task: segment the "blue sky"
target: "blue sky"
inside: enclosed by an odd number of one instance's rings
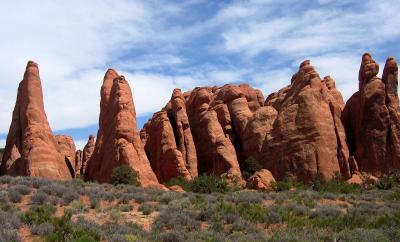
[[[1,31],[0,46],[0,146],[4,146],[6,136],[11,120],[11,113],[14,107],[17,88],[27,61],[32,59],[39,63],[44,94],[46,113],[54,133],[72,135],[78,147],[83,147],[90,132],[96,134],[100,99],[99,94],[103,76],[107,68],[112,67],[129,80],[132,90],[140,127],[152,113],[162,108],[169,99],[173,89],[177,87],[188,90],[198,86],[246,82],[262,90],[265,96],[287,85],[302,60],[310,59],[321,76],[332,75],[346,100],[358,87],[357,75],[361,56],[364,52],[370,52],[382,67],[387,56],[397,56],[399,52],[400,28],[400,0],[362,1],[349,1],[318,0],[290,1],[286,0],[216,1],[193,0],[185,1],[81,0],[59,1],[44,0],[40,1],[5,0],[0,2],[0,27]]]

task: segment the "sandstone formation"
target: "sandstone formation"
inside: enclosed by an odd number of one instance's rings
[[[63,155],[68,168],[71,175],[74,178],[76,174],[76,149],[75,144],[71,136],[61,135],[56,135],[55,138],[58,144],[58,148],[59,152]]]
[[[251,174],[260,164],[263,169],[254,173],[246,182],[249,187],[257,189],[269,189],[269,182],[289,178],[306,182],[318,176],[323,179],[333,179],[337,174],[345,178],[347,182],[367,186],[377,181],[378,177],[400,168],[400,106],[398,94],[398,69],[396,61],[393,57],[387,59],[381,79],[377,77],[379,67],[369,54],[364,54],[359,72],[359,90],[344,104],[343,97],[335,85],[335,81],[329,76],[321,78],[309,61],[304,61],[293,76],[289,85],[270,95],[265,100],[262,92],[245,84],[236,85],[230,84],[219,87],[199,87],[184,93],[179,89],[174,90],[170,99],[162,110],[156,112],[139,133],[137,129],[135,109],[130,88],[126,79],[111,68],[106,72],[101,90],[99,128],[96,140],[92,134],[83,150],[76,151],[72,137],[60,135],[53,136],[44,111],[43,97],[37,64],[29,61],[24,77],[20,84],[4,155],[0,167],[0,174],[36,176],[54,179],[66,179],[82,175],[87,180],[96,180],[100,182],[109,182],[114,168],[125,164],[137,171],[142,185],[164,188],[161,184],[179,175],[189,181],[201,174],[216,175],[236,184],[245,183],[241,174]]]
[[[38,66],[35,62],[29,61],[27,65],[24,77],[19,86],[16,103],[12,117],[12,121],[7,138],[5,150],[0,170],[3,175],[5,174],[15,176],[19,175],[28,176],[35,176],[53,179],[68,179],[72,177],[63,155],[59,152],[57,142],[51,131],[44,109],[42,89]]]
[[[248,187],[253,189],[262,190],[269,190],[272,188],[272,184],[276,181],[275,180],[271,172],[265,169],[261,169],[261,170],[256,172],[248,179],[247,184]]]
[[[144,186],[158,186],[158,181],[151,167],[144,150],[144,146],[141,141],[136,123],[136,115],[135,108],[133,103],[131,90],[128,83],[123,76],[119,76],[114,70],[110,69],[105,75],[103,85],[101,91],[101,105],[99,123],[99,130],[94,151],[87,164],[85,176],[86,180],[96,180],[100,182],[109,182],[112,171],[115,167],[122,165],[128,165],[138,172],[140,183]]]
[[[147,156],[149,159],[152,167],[160,183],[164,183],[174,177],[181,176],[188,180],[192,179],[191,175],[186,166],[184,158],[181,152],[177,148],[173,129],[166,112],[165,111],[161,111],[154,114],[150,122],[145,125],[144,129],[146,132],[147,136],[145,148]]]
[[[387,173],[394,168],[400,168],[400,136],[399,101],[397,91],[398,83],[397,85],[398,68],[395,58],[388,58],[383,73],[382,79],[378,78],[379,66],[372,58],[370,54],[367,53],[363,55],[359,73],[359,90],[348,100],[344,109],[342,119],[346,129],[350,152],[355,157],[360,171],[369,172],[376,176],[380,176]]]
[[[87,164],[93,153],[95,148],[95,139],[93,135],[89,135],[89,139],[82,152],[82,163],[80,167],[80,170],[81,174],[85,174],[86,172],[86,170]]]
[[[75,177],[82,176],[84,173],[81,172],[82,168],[83,156],[83,151],[81,150],[77,150],[75,153]]]
[[[264,142],[259,158],[263,166],[271,171],[276,179],[290,178],[304,181],[308,181],[314,177],[319,176],[324,179],[334,178],[335,174],[342,173],[343,177],[350,178],[351,172],[348,163],[349,154],[346,142],[344,129],[340,121],[341,109],[343,103],[334,86],[333,80],[327,76],[323,81],[308,60],[300,65],[299,71],[293,77],[290,86],[269,97],[266,102],[277,109],[278,114]]]

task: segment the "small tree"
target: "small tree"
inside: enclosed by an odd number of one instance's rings
[[[262,169],[262,167],[256,159],[252,157],[248,157],[247,159],[240,164],[240,169],[241,167],[242,174],[246,180],[248,178],[256,172]]]
[[[122,184],[128,184],[133,185],[140,186],[139,178],[138,173],[129,166],[127,165],[120,165],[122,166],[115,167],[112,172],[111,177],[111,183],[115,185]]]

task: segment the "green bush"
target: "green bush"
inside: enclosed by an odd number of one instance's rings
[[[34,206],[29,208],[29,210],[22,214],[21,217],[21,221],[30,226],[35,226],[48,222],[50,222],[55,211],[56,210],[54,206],[48,205],[40,205],[38,206]]]
[[[292,182],[290,180],[286,179],[285,180],[274,182],[271,183],[270,186],[272,190],[277,192],[290,190],[293,186]]]
[[[190,191],[198,193],[212,193],[214,192],[225,193],[229,191],[229,187],[226,181],[223,180],[215,176],[211,175],[202,175],[193,179],[190,183]]]
[[[242,172],[243,177],[246,179],[248,178],[256,172],[262,169],[262,167],[257,160],[252,157],[248,157],[245,161],[240,164],[240,168]]]
[[[175,185],[176,185],[180,186],[183,190],[188,191],[190,190],[190,181],[187,181],[184,177],[180,176],[176,177],[171,178],[167,183],[166,181],[165,185],[168,187]]]
[[[339,193],[350,194],[359,194],[363,192],[363,190],[361,186],[357,184],[349,184],[345,182],[344,181],[339,175],[335,178],[330,180],[323,180],[322,178],[318,177],[314,179],[311,183],[311,186],[313,190],[320,192],[329,192],[335,194]]]
[[[111,179],[111,183],[115,185],[122,184],[128,184],[133,185],[140,186],[139,178],[138,173],[129,166],[127,165],[120,165],[122,166],[115,167],[112,172]]]

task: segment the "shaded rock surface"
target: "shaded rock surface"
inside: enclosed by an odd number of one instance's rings
[[[382,79],[378,78],[379,66],[372,58],[370,54],[367,53],[363,55],[359,73],[359,90],[351,96],[347,102],[343,112],[342,120],[345,126],[351,154],[355,157],[360,171],[369,172],[376,176],[380,176],[388,173],[391,169],[400,167],[400,142],[399,101],[397,91],[398,66],[395,59],[391,57],[387,59],[383,73]]]
[[[64,158],[64,155],[59,152],[57,142],[52,132],[44,110],[43,97],[42,89],[38,66],[35,62],[29,61],[27,65],[24,77],[19,86],[16,103],[12,117],[12,121],[7,138],[5,150],[1,166],[1,174],[5,174],[15,176],[19,175],[26,176],[35,176],[53,179],[70,179],[71,175]]]
[[[84,148],[82,152],[82,163],[80,167],[80,170],[81,174],[85,174],[86,172],[86,170],[87,164],[93,153],[95,148],[95,138],[93,135],[89,135],[88,141]]]
[[[159,182],[163,183],[174,177],[181,176],[188,180],[192,180],[192,177],[186,166],[184,158],[182,154],[178,149],[174,134],[173,128],[165,111],[161,111],[154,114],[150,122],[145,125],[144,128],[148,136],[146,140],[145,150],[150,161],[152,168],[157,176]]]
[[[55,138],[58,144],[58,148],[59,152],[63,155],[68,168],[70,173],[73,178],[76,176],[76,149],[75,144],[72,137],[71,136],[61,135],[56,135]]]
[[[141,140],[137,129],[135,108],[133,103],[131,90],[128,83],[123,76],[119,76],[115,71],[110,69],[106,73],[101,91],[101,106],[99,122],[99,130],[94,151],[87,164],[85,176],[87,180],[96,180],[100,182],[109,182],[114,168],[121,165],[128,165],[138,172],[140,183],[144,186],[158,186],[158,181],[151,167],[144,150],[144,146]]]

